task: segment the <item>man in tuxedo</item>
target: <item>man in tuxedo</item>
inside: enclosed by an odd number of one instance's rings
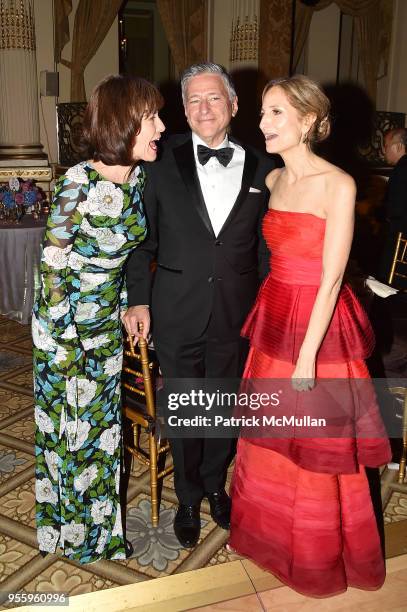
[[[379,275],[381,280],[388,282],[390,272],[396,246],[397,238],[399,232],[407,233],[407,128],[399,128],[390,130],[384,134],[383,151],[386,160],[388,164],[394,166],[388,181],[384,203],[386,218],[384,246],[381,259]],[[400,283],[400,287],[404,287],[405,283]]]
[[[229,123],[238,110],[237,96],[228,73],[218,64],[205,63],[192,66],[183,73],[181,83],[185,113],[192,133],[174,137],[165,143],[163,154],[158,163],[146,164],[147,174],[145,205],[149,229],[148,239],[132,254],[127,267],[127,280],[129,307],[124,319],[127,330],[137,336],[137,323],[143,322],[145,336],[150,324],[148,304],[151,305],[153,339],[164,378],[232,378],[241,376],[247,352],[246,341],[240,337],[240,330],[255,299],[260,280],[267,274],[269,254],[261,235],[261,224],[268,202],[264,178],[274,166],[273,161],[241,145],[228,135]],[[227,468],[232,455],[233,440],[207,437],[203,439],[172,439],[171,444],[175,473],[175,488],[179,503],[174,525],[176,535],[183,547],[192,547],[197,543],[200,532],[200,505],[203,497],[208,497],[212,518],[223,528],[228,530],[230,519],[230,500],[224,489]],[[150,271],[153,259],[158,263],[153,280]]]

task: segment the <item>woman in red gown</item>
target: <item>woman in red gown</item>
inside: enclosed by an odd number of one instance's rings
[[[293,388],[311,398],[315,379],[369,379],[365,361],[374,346],[373,333],[365,313],[348,286],[342,282],[353,236],[355,193],[354,181],[350,176],[313,153],[311,144],[329,135],[329,102],[317,83],[305,77],[296,76],[270,82],[263,92],[261,128],[268,153],[278,153],[284,158],[285,168],[271,171],[266,181],[271,193],[269,208],[264,220],[263,232],[271,252],[271,272],[262,285],[256,303],[245,324],[242,334],[250,338],[251,347],[244,375],[246,379],[274,379],[291,378]],[[347,438],[240,438],[232,486],[231,548],[267,569],[292,588],[308,596],[327,597],[344,591],[350,586],[366,589],[379,589],[385,579],[385,566],[364,466],[377,467],[389,461],[392,454],[374,401],[361,425],[368,421],[375,436]]]

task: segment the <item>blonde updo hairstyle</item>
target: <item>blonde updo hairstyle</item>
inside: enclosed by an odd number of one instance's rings
[[[268,82],[263,90],[262,99],[270,89],[277,86],[283,90],[292,106],[293,106],[302,118],[311,113],[315,115],[315,120],[302,141],[310,148],[316,143],[322,141],[327,138],[330,132],[330,120],[329,116],[330,106],[330,102],[317,82],[303,75],[293,75],[295,76],[275,79]]]

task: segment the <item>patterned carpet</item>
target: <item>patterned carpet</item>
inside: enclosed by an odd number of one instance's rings
[[[0,317],[0,591],[52,592],[57,591],[75,595],[137,582],[234,560],[236,556],[227,553],[224,546],[229,534],[216,526],[211,519],[207,502],[202,503],[202,537],[197,547],[190,552],[181,548],[174,535],[172,525],[176,507],[176,498],[171,477],[164,479],[159,527],[154,529],[150,525],[149,481],[146,469],[137,464],[129,479],[127,498],[127,536],[134,546],[133,558],[122,562],[102,561],[83,567],[52,555],[42,558],[36,547],[34,504],[34,456],[33,439],[34,431],[31,364],[31,342],[28,327]],[[407,523],[407,494],[393,493],[389,498],[385,513],[385,524],[399,522],[405,534]]]

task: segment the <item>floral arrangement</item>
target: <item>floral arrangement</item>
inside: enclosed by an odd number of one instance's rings
[[[10,209],[17,205],[26,208],[34,206],[36,202],[40,202],[40,203],[46,199],[45,193],[37,186],[36,186],[34,181],[30,179],[24,180],[13,177],[6,183],[0,183],[0,201],[4,204],[5,208]]]

